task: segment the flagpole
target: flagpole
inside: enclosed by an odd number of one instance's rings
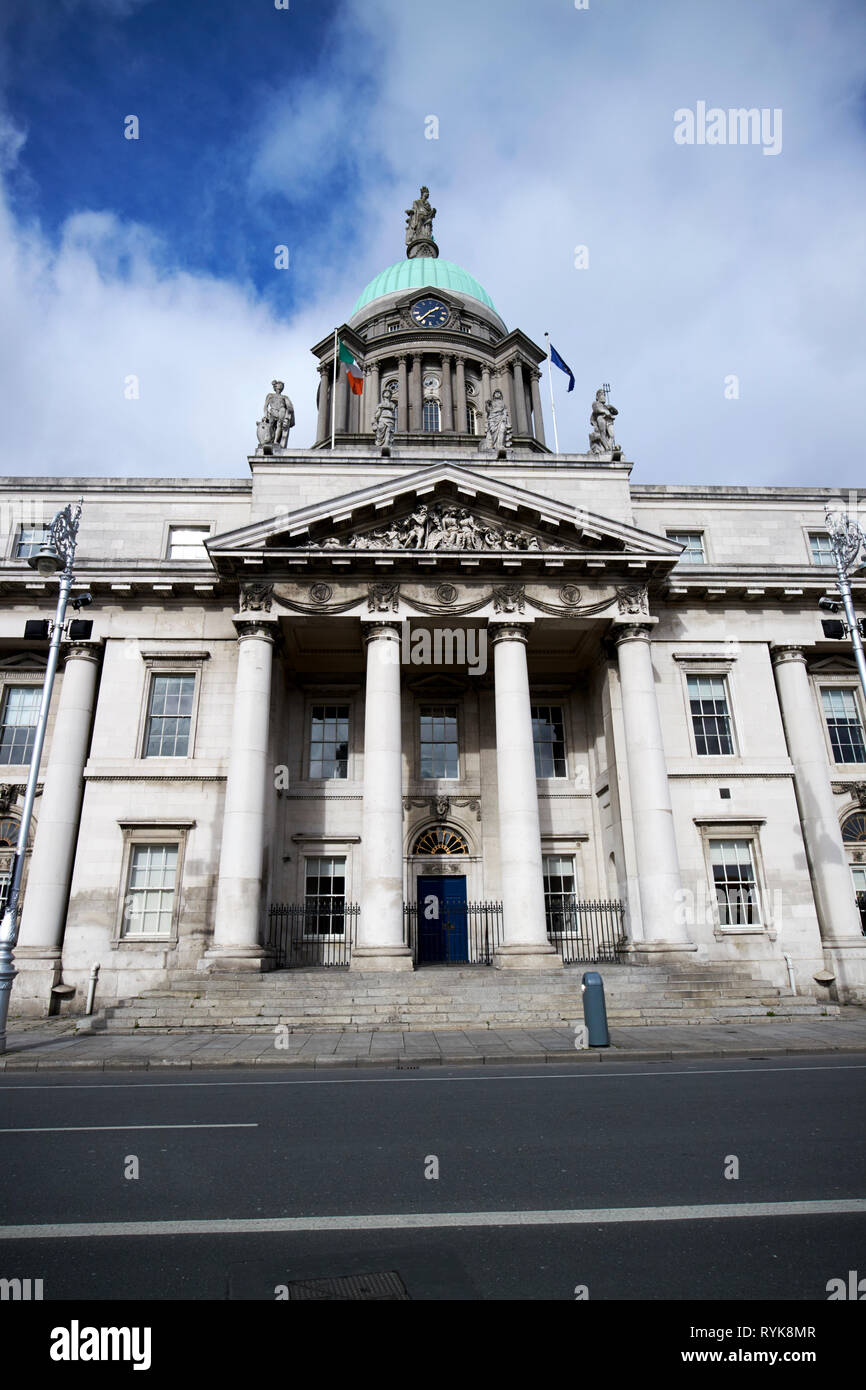
[[[553,429],[554,435],[555,453],[559,454],[558,436],[552,378],[552,366],[551,347],[549,335],[546,331],[544,337],[547,343],[548,373]]]
[[[334,366],[331,396],[331,448],[333,453],[335,446],[335,418],[336,390],[338,363],[338,349],[337,345],[338,341],[337,329],[335,327],[334,334]]]

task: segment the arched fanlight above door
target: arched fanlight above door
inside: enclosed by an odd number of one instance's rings
[[[435,826],[427,829],[420,834],[415,842],[412,853],[418,855],[467,855],[469,851],[468,845],[464,837],[458,832],[446,826]]]
[[[843,843],[854,845],[866,845],[866,812],[858,811],[851,815],[845,822],[842,828],[842,835]]]

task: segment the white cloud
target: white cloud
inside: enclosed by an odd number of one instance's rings
[[[385,0],[346,0],[332,23],[328,80],[298,88],[273,77],[259,125],[249,134],[250,196],[320,194],[348,164],[357,214],[350,236],[339,216],[322,219],[288,273],[306,297],[304,311],[284,325],[249,287],[173,269],[171,247],[106,211],[82,209],[67,221],[58,246],[0,206],[0,313],[18,329],[0,345],[0,400],[10,471],[243,474],[264,392],[277,372],[288,384],[299,422],[292,439],[305,446],[314,438],[316,374],[308,348],[346,316],[364,283],[403,252],[403,209],[422,181],[431,187],[442,254],[466,266],[486,286],[507,322],[542,342],[545,328],[575,371],[579,385],[558,411],[562,447],[585,449],[591,396],[603,379],[613,382],[622,442],[637,465],[635,480],[859,484],[866,366],[860,318],[865,283],[860,57],[866,23],[857,8],[837,0],[816,8],[802,0],[732,0],[625,8],[615,0],[593,0],[590,10],[509,0],[474,5],[440,0],[433,23],[424,7]],[[682,148],[673,143],[673,112],[696,102],[783,108],[784,146],[775,159],[754,148]],[[132,373],[141,379],[141,400],[125,401],[122,382]],[[724,400],[724,377],[740,377],[740,400]],[[589,245],[590,269],[573,268],[576,244]],[[428,114],[440,119],[440,139],[423,138]]]

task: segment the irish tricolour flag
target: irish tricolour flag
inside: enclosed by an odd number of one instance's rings
[[[338,352],[339,360],[346,365],[347,370],[346,374],[349,386],[352,392],[357,395],[363,394],[363,377],[360,373],[356,376],[350,368],[358,366],[355,358],[342,341],[338,339]]]

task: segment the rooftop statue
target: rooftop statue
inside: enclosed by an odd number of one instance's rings
[[[497,388],[485,406],[487,420],[484,447],[498,451],[503,450],[511,445],[512,439],[510,416],[501,390]]]
[[[589,436],[590,452],[594,454],[604,454],[617,452],[617,447],[613,435],[613,421],[619,411],[608,403],[605,390],[601,388],[597,391],[591,410],[591,432]]]
[[[395,387],[393,383],[389,383],[385,388],[374,415],[372,423],[375,443],[378,447],[390,447],[396,426],[397,410],[397,404],[395,396]]]
[[[420,197],[413,202],[411,208],[406,210],[407,221],[405,235],[407,247],[407,256],[411,258],[418,256],[438,256],[438,250],[433,235],[433,220],[436,215],[436,209],[432,208],[429,201],[429,189],[423,185],[420,190]]]
[[[261,451],[270,451],[275,448],[286,449],[289,433],[295,422],[294,411],[291,400],[283,394],[284,382],[275,379],[271,384],[273,389],[265,398],[262,419],[257,422],[257,437]]]

